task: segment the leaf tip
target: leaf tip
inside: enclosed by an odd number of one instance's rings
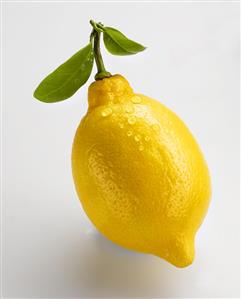
[[[40,100],[38,96],[38,94],[37,87],[33,93],[33,97],[38,100]]]
[[[34,92],[33,95],[34,98],[39,101],[42,102],[48,103],[48,100],[41,96],[39,93],[38,87],[37,87]]]

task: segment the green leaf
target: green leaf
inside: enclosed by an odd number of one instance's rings
[[[105,46],[110,53],[114,55],[130,55],[135,54],[144,50],[145,50],[145,47],[138,43],[129,39],[123,34],[121,32],[114,28],[108,27],[103,27],[104,38],[104,42]]]
[[[61,65],[41,82],[37,88],[34,93],[34,97],[43,102],[50,103],[61,101],[66,99],[72,96],[88,79],[91,73],[93,65],[93,50],[90,42],[88,45],[80,50],[64,63]]]

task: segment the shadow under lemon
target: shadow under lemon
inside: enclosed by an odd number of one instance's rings
[[[71,292],[68,296],[79,297],[161,297],[179,297],[178,294],[183,285],[183,280],[195,282],[195,271],[192,266],[185,269],[179,269],[171,265],[165,261],[153,255],[143,254],[127,250],[111,242],[93,228],[72,243],[68,245],[66,269],[69,276],[68,278],[72,285]]]

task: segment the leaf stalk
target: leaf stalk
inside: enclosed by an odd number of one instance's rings
[[[103,59],[101,54],[100,45],[100,39],[102,31],[102,24],[95,23],[92,19],[90,22],[91,26],[92,24],[93,30],[90,37],[91,41],[93,40],[94,44],[93,50],[94,54],[94,58],[96,63],[97,69],[97,73],[95,76],[95,80],[101,80],[105,78],[107,78],[111,76],[111,73],[106,70],[104,64]]]

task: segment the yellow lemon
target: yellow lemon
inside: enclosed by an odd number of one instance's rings
[[[194,256],[194,244],[195,234],[202,222],[208,208],[210,196],[210,179],[208,169],[199,147],[189,130],[176,114],[157,101],[140,94],[135,94],[126,79],[119,74],[90,84],[88,97],[89,107],[87,114],[82,120],[77,130],[73,144],[72,159],[73,176],[78,195],[86,213],[98,230],[109,239],[123,247],[141,252],[154,254],[168,261],[178,267],[185,267],[192,263]]]

